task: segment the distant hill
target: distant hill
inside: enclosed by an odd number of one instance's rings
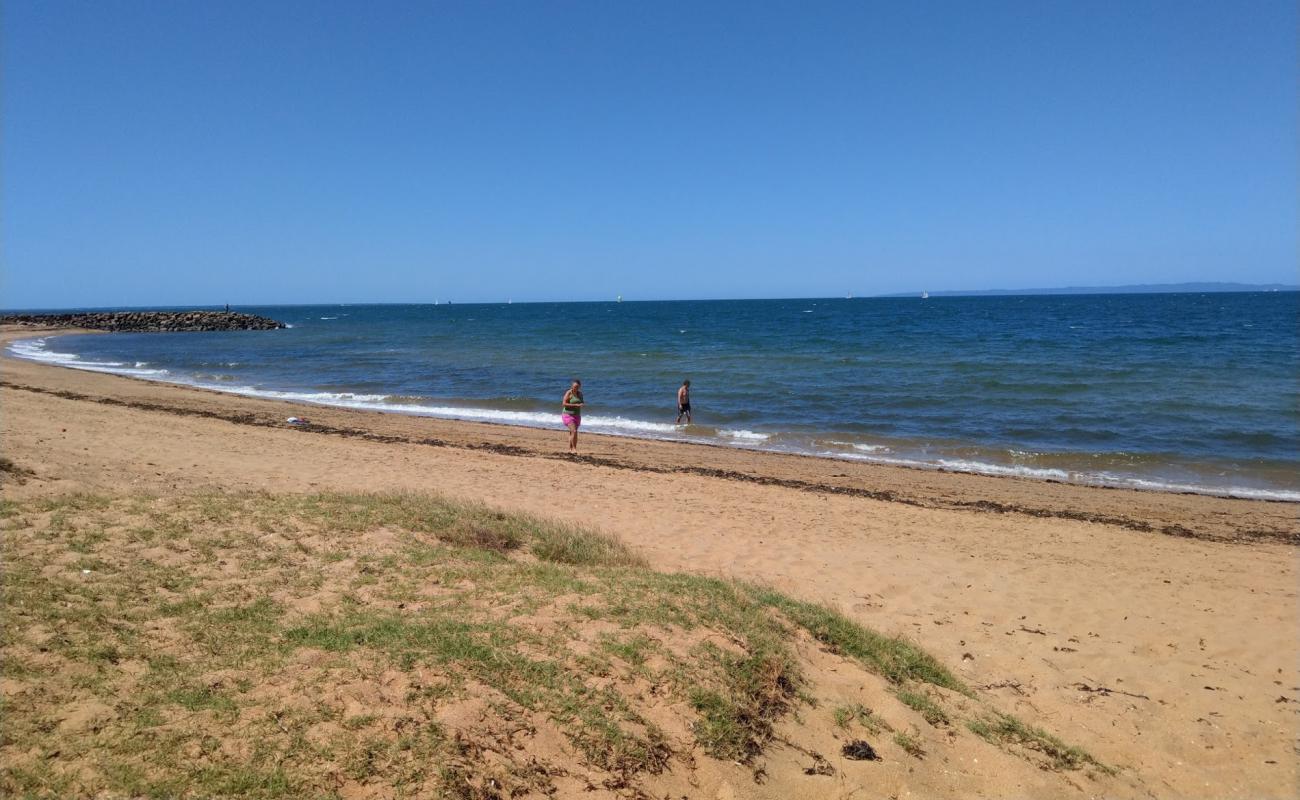
[[[1074,287],[1024,289],[1001,289],[958,291],[934,291],[929,294],[934,297],[1048,295],[1117,294],[1182,293],[1266,292],[1275,291],[1300,291],[1300,286],[1281,284],[1248,284],[1224,282],[1203,282],[1205,283],[1144,284],[1117,286]],[[911,297],[921,295],[920,291],[880,295],[884,297]]]

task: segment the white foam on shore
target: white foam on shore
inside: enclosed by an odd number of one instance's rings
[[[771,434],[762,433],[741,429],[736,430],[730,429],[719,429],[718,435],[745,442],[761,442],[766,441],[771,438]]]
[[[961,459],[944,459],[926,460],[828,451],[814,453],[821,457],[927,470],[940,470],[1003,477],[1019,477],[1040,480],[1053,480],[1074,484],[1113,488],[1128,488],[1138,490],[1288,502],[1300,502],[1300,491],[1234,486],[1199,485],[1155,480],[1104,472],[1074,472],[1063,470],[998,464]]]
[[[1065,470],[1050,468],[1038,468],[1014,465],[1005,465],[993,464],[965,459],[941,459],[936,460],[937,466],[943,469],[960,472],[970,472],[980,474],[1004,476],[1029,477],[1065,481],[1071,480],[1071,473]]]
[[[249,386],[219,387],[224,392],[246,396],[343,407],[376,410],[401,410],[404,406],[400,404],[385,404],[388,395],[322,392],[302,392],[267,390]],[[207,388],[212,388],[202,384],[195,384]]]
[[[120,362],[87,361],[76,355],[47,349],[46,337],[13,341],[9,346],[10,354],[27,360],[95,372],[103,372],[204,388],[237,395],[348,408],[381,411],[439,418],[544,428],[563,428],[559,413],[426,405],[417,403],[389,402],[392,395],[325,392],[284,391],[206,382],[172,375],[168,370],[144,368],[141,361],[131,368]],[[606,433],[653,438],[683,439],[676,425],[624,418],[619,416],[583,415],[583,428],[599,430]]]
[[[1059,469],[989,463],[967,459],[938,458],[925,460],[895,456],[889,446],[831,441],[827,444],[852,447],[856,452],[831,451],[823,449],[792,449],[787,445],[762,447],[773,435],[741,429],[719,429],[716,438],[683,435],[683,429],[675,424],[630,419],[619,416],[583,415],[583,429],[628,437],[717,443],[735,447],[749,447],[894,466],[1057,481],[1089,485],[1300,503],[1300,491],[1234,486],[1221,487],[1170,482],[1104,472],[1075,472]],[[193,386],[238,395],[338,407],[398,413],[436,418],[553,429],[562,428],[559,413],[428,405],[390,401],[393,395],[322,392],[297,392],[215,384],[173,375],[167,370],[149,368],[140,360],[132,366],[113,361],[87,361],[74,354],[48,350],[45,337],[12,341],[7,348],[15,357],[42,363],[95,372],[110,373],[160,382]]]
[[[165,369],[151,369],[144,366],[144,362],[135,362],[135,366],[128,366],[123,362],[107,361],[103,362],[85,361],[75,354],[47,350],[45,337],[33,339],[17,340],[9,344],[8,349],[16,357],[39,362],[89,371],[117,374],[152,379],[161,379],[170,373]]]
[[[856,443],[833,440],[828,440],[827,444],[844,447],[849,447],[857,451],[867,453],[890,453],[894,451],[889,446],[860,443]]]
[[[598,415],[583,415],[583,427],[596,427],[613,431],[627,431],[629,435],[640,432],[657,434],[661,437],[679,438],[679,428],[673,423],[659,423],[625,418],[620,416],[610,417],[605,417]],[[553,415],[542,414],[549,417]]]
[[[1240,498],[1292,502],[1300,502],[1300,491],[1278,490],[1234,486],[1224,487],[1207,487],[1190,484],[1173,483],[1133,477],[1117,476],[1101,473],[1097,484],[1125,488],[1181,493],[1236,497]]]
[[[238,387],[215,387],[204,384],[202,388],[214,388],[233,394],[348,408],[383,411],[438,418],[545,428],[563,428],[559,413],[429,405],[405,402],[391,402],[392,395],[317,392],[300,392],[269,390],[246,386]],[[598,429],[604,432],[637,435],[657,434],[664,436],[678,433],[677,426],[667,423],[658,423],[621,417],[587,414],[582,417],[582,429]]]
[[[858,461],[885,465],[927,469],[940,469],[936,463],[927,461],[891,456],[872,455],[821,450],[812,454],[814,455],[841,460]]]

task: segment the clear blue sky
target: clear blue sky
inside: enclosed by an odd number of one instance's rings
[[[1196,281],[1297,282],[1297,14],[1294,0],[1224,2],[649,2],[151,2],[8,0],[3,7],[3,268],[0,307],[307,302],[388,302],[816,296],[903,291]]]

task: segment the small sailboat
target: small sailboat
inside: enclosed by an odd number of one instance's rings
[[[921,299],[928,299],[929,297],[928,291],[923,290],[921,294]]]
[[[618,295],[616,299],[616,302],[621,303],[623,302],[623,297],[622,295]]]

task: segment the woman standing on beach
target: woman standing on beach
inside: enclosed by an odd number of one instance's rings
[[[581,388],[581,381],[575,378],[564,396],[562,403],[562,422],[569,431],[569,452],[576,452],[578,432],[581,422],[581,414],[584,403]]]

